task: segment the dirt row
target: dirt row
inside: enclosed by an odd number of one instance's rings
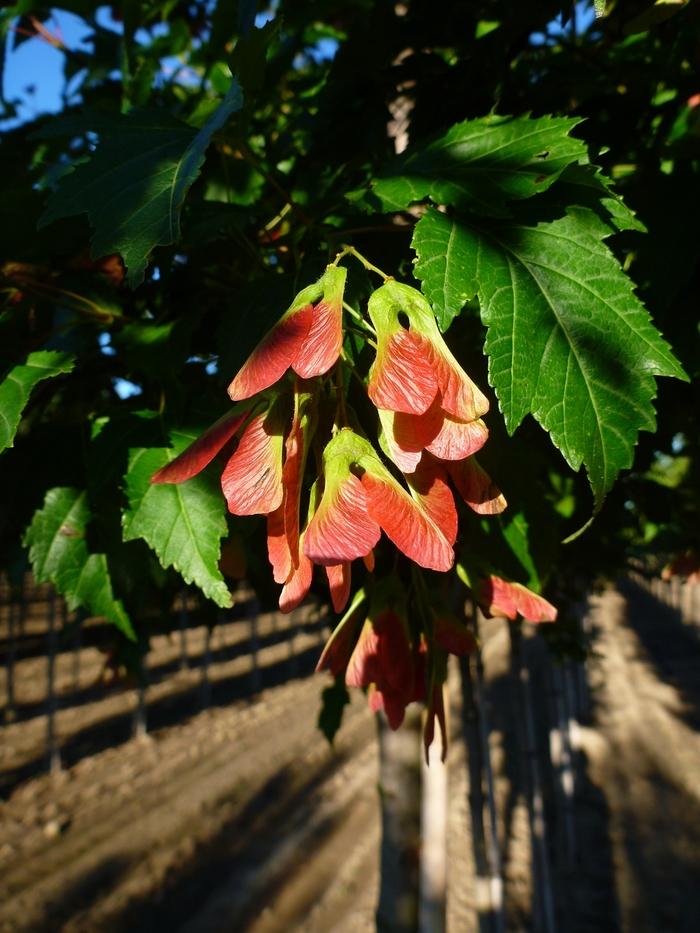
[[[7,715],[0,747],[0,792],[8,793],[22,781],[45,769],[50,754],[49,731],[60,763],[68,767],[111,746],[119,745],[145,728],[158,730],[181,721],[209,704],[222,705],[258,693],[262,688],[311,671],[329,631],[326,615],[309,605],[286,617],[276,613],[259,614],[247,609],[249,594],[241,599],[244,617],[228,620],[225,615],[212,631],[187,619],[188,628],[152,637],[145,661],[145,688],[139,691],[133,677],[117,676],[106,666],[109,654],[94,644],[56,652],[53,675],[53,712],[49,730],[47,657],[37,652],[15,660],[13,671],[14,703],[11,717]],[[28,626],[37,629],[46,604],[38,602],[28,614]],[[28,638],[44,647],[46,632],[30,631]],[[0,696],[7,694],[7,668],[0,670]],[[145,707],[145,723],[139,725],[136,719],[140,702]],[[88,628],[86,640],[94,633]]]
[[[4,931],[221,931],[359,933],[372,930],[378,886],[379,821],[375,727],[361,694],[355,694],[333,750],[315,728],[324,678],[307,672],[296,658],[297,670],[249,695],[157,728],[148,735],[79,759],[63,772],[20,781],[0,809],[0,929]],[[555,809],[547,811],[558,929],[586,933],[613,930],[671,933],[700,929],[700,895],[697,888],[700,828],[700,642],[675,611],[632,584],[594,599],[589,619],[595,652],[588,666],[592,721],[572,724],[576,762],[573,864],[560,863]],[[508,628],[494,619],[484,633],[484,657],[508,930],[531,929],[532,873],[525,786],[514,731],[514,695],[508,671]],[[470,933],[480,928],[477,908],[485,900],[475,881],[465,746],[460,737],[460,692],[456,668],[451,674],[448,855],[448,931]],[[259,670],[290,660],[285,640],[262,647],[264,625],[260,624]],[[323,633],[300,620],[294,635],[315,660]],[[211,663],[212,695],[216,696],[216,664],[244,663],[230,657]],[[546,685],[535,680],[539,711]],[[34,721],[14,724],[16,737]],[[199,684],[201,670],[182,672]],[[542,739],[547,741],[547,721],[542,715]]]
[[[127,930],[153,929],[153,919],[169,930],[203,904],[218,884],[230,892],[234,914],[247,913],[258,899],[246,875],[271,857],[268,840],[283,841],[301,818],[297,833],[302,842],[312,830],[308,811],[323,804],[326,776],[342,773],[350,759],[357,774],[371,764],[366,750],[364,765],[352,755],[368,745],[373,725],[359,704],[353,710],[335,754],[330,752],[314,729],[318,706],[318,685],[308,680],[286,684],[263,694],[255,703],[202,712],[192,721],[146,739],[135,740],[83,761],[61,775],[36,779],[19,789],[6,807],[5,818],[16,815],[26,828],[18,850],[6,853],[0,896],[6,929]],[[41,817],[32,827],[26,816],[34,811]],[[280,741],[280,723],[284,720],[284,742]],[[351,800],[359,808],[361,795]],[[373,801],[371,777],[367,784]]]

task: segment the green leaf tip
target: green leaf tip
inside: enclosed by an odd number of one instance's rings
[[[55,351],[37,351],[29,354],[25,362],[12,368],[0,384],[0,452],[13,445],[16,433],[21,420],[23,411],[35,386],[42,380],[71,372],[75,364],[75,358],[73,354]]]

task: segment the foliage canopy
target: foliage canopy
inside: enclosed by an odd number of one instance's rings
[[[247,1],[130,0],[108,6],[66,2],[58,7],[81,18],[93,50],[87,53],[63,40],[51,10],[25,1],[0,11],[5,61],[22,42],[48,41],[61,51],[70,92],[61,113],[18,122],[16,101],[5,99],[0,181],[0,447],[0,476],[6,504],[0,526],[0,566],[20,569],[27,553],[39,578],[51,579],[71,602],[112,620],[129,637],[138,626],[143,607],[176,591],[183,578],[221,606],[229,604],[227,549],[247,554],[246,572],[264,599],[274,600],[261,519],[228,516],[213,467],[179,487],[149,486],[150,476],[227,409],[226,386],[296,293],[314,281],[347,243],[398,280],[422,287],[452,353],[493,401],[484,464],[511,506],[500,518],[464,512],[457,546],[463,580],[493,573],[547,592],[566,606],[567,591],[650,546],[670,551],[697,546],[697,291],[700,92],[696,79],[700,24],[697,5],[677,3],[662,16],[649,0],[595,7],[540,3],[372,3],[362,0],[257,5]],[[365,380],[374,355],[366,324],[347,325],[343,356]],[[375,287],[372,268],[348,265],[346,313],[360,318]],[[593,528],[571,545],[560,544],[594,512]],[[354,403],[360,420],[370,418],[361,399]]]

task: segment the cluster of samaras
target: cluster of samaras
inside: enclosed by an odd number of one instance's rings
[[[445,572],[453,566],[458,517],[452,489],[477,513],[501,513],[507,503],[474,456],[489,436],[483,418],[489,402],[453,356],[440,334],[430,305],[416,289],[389,279],[370,296],[364,325],[377,352],[367,378],[366,393],[378,412],[379,448],[396,469],[392,470],[361,430],[346,400],[345,375],[353,369],[343,358],[343,298],[346,270],[333,264],[315,284],[303,290],[247,360],[230,385],[229,394],[236,405],[189,448],[152,478],[154,482],[180,482],[197,474],[237,435],[238,443],[223,470],[221,481],[230,512],[236,515],[267,515],[268,551],[275,581],[282,585],[280,609],[290,612],[310,590],[314,564],[325,567],[335,611],[343,611],[351,590],[351,562],[361,558],[371,573],[374,566],[374,551],[383,531],[396,547],[421,568]],[[377,596],[357,640],[358,619],[329,645],[321,662],[353,685],[371,686],[371,703],[386,708],[392,725],[399,725],[406,703],[425,695],[426,636],[412,634],[399,609],[403,596],[376,586]],[[513,616],[518,612],[540,622],[553,608],[522,587],[491,577],[486,582],[485,609]],[[470,644],[464,624],[440,611],[431,627],[430,640],[444,651],[467,652]],[[304,487],[308,457],[313,450],[317,462],[308,491]]]

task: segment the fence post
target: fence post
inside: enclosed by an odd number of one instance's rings
[[[262,683],[261,674],[258,657],[260,648],[258,631],[259,611],[259,602],[256,595],[252,602],[251,612],[249,620],[249,636],[250,658],[251,667],[250,670],[250,684],[251,694],[258,694],[262,688]]]
[[[469,657],[460,657],[459,662],[462,693],[462,726],[466,745],[469,780],[469,791],[468,800],[471,824],[471,833],[475,867],[475,884],[476,906],[480,933],[492,933],[492,914],[488,874],[488,864],[484,823],[483,768],[481,757],[481,747],[473,677]]]
[[[580,743],[579,722],[589,722],[591,713],[591,699],[587,676],[587,667],[585,657],[582,661],[576,663],[574,667],[568,688],[570,693],[570,708],[573,712],[573,727],[571,735],[571,746],[577,753],[580,749]],[[580,600],[575,607],[575,614],[583,644],[587,650],[588,647],[591,625],[589,614],[589,606],[587,600]]]
[[[180,642],[180,671],[185,670],[189,668],[189,663],[187,641],[187,629],[189,622],[189,617],[186,599],[186,591],[182,590],[179,595],[179,601],[178,622]]]
[[[675,574],[671,577],[670,586],[670,601],[672,608],[680,612],[681,608],[681,592],[682,586],[680,578]]]
[[[683,623],[690,625],[693,620],[693,594],[694,584],[685,581],[681,588],[681,619]]]
[[[288,662],[289,678],[294,680],[298,675],[298,661],[294,644],[298,628],[297,623],[297,610],[295,610],[288,615]]]
[[[8,596],[7,611],[8,639],[6,663],[6,705],[4,713],[4,718],[7,723],[14,721],[15,717],[15,701],[14,678],[16,626],[17,616],[19,612],[19,604],[15,604],[10,590]]]
[[[137,673],[136,696],[136,702],[132,716],[132,737],[138,739],[144,738],[147,734],[148,729],[147,720],[147,708],[146,695],[148,680],[148,643],[145,649],[140,655]]]
[[[57,697],[55,691],[55,670],[57,639],[55,626],[56,596],[52,587],[49,593],[49,604],[47,638],[47,723],[46,742],[49,773],[53,774],[58,773],[62,768],[61,756],[56,739],[55,720],[57,709]]]
[[[217,630],[219,634],[218,645],[218,649],[222,661],[228,660],[227,629],[228,624],[225,610],[218,608],[216,617],[217,619]]]
[[[205,625],[204,640],[204,646],[202,664],[201,689],[201,705],[204,710],[209,707],[211,700],[211,682],[209,678],[209,670],[211,662],[211,643],[213,627],[207,622]]]
[[[78,616],[76,620],[76,626],[73,646],[72,663],[72,681],[74,693],[78,691],[80,687],[80,674],[82,643],[82,633],[83,615],[78,609]]]

